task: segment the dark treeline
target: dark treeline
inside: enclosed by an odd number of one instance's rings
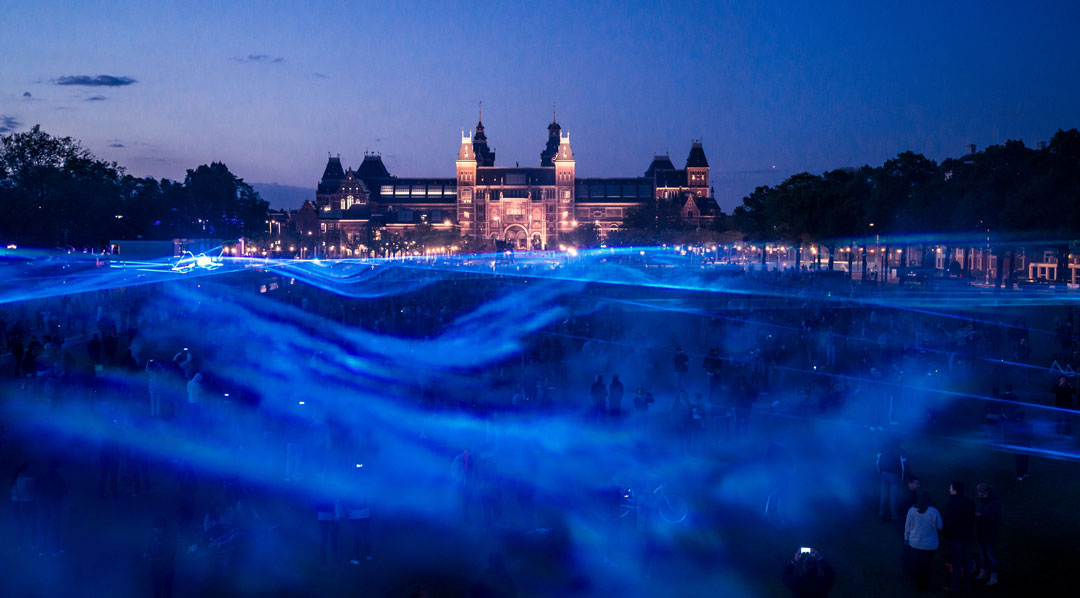
[[[1047,145],[1038,149],[1028,148],[1020,141],[1008,141],[979,152],[938,163],[914,152],[905,152],[879,166],[831,170],[820,175],[797,173],[774,187],[762,186],[753,191],[733,213],[733,223],[747,241],[758,243],[778,242],[788,244],[821,243],[830,249],[830,265],[834,246],[864,239],[926,236],[938,243],[966,239],[989,239],[992,244],[1025,239],[1059,240],[1062,252],[1080,230],[1080,131],[1058,131]]]
[[[245,182],[231,173],[225,164],[217,162],[188,170],[183,182],[129,176],[118,163],[100,160],[71,137],[53,137],[36,126],[26,132],[0,136],[0,241],[28,246],[52,248],[102,249],[110,239],[236,238],[264,233],[268,204]]]

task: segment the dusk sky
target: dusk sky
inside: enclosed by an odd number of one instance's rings
[[[1032,145],[1062,128],[1080,127],[1080,59],[1076,47],[1079,2],[865,3],[768,3],[757,2],[469,3],[175,3],[7,2],[0,26],[0,132],[23,131],[39,122],[48,133],[77,137],[98,156],[119,162],[135,175],[176,178],[198,164],[221,160],[248,182],[314,187],[330,152],[341,155],[345,165],[358,166],[366,150],[380,152],[392,173],[404,176],[452,176],[460,131],[476,126],[478,101],[483,100],[483,120],[499,165],[538,165],[554,101],[559,123],[570,133],[579,176],[639,176],[654,153],[668,152],[681,168],[693,138],[703,138],[719,203],[728,212],[756,185],[772,183],[796,172],[878,163],[909,148],[938,160],[962,154],[966,143],[983,146],[1016,137]]]

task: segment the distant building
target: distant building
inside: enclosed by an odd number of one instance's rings
[[[458,229],[461,235],[508,242],[518,249],[545,249],[557,246],[559,238],[582,224],[597,226],[602,236],[619,228],[629,212],[654,202],[676,203],[680,216],[690,225],[706,226],[721,214],[709,187],[709,165],[700,141],[693,141],[684,169],[676,169],[667,155],[656,155],[643,176],[619,178],[578,178],[569,136],[554,119],[548,126],[548,140],[540,154],[539,167],[495,166],[495,152],[489,148],[482,120],[476,124],[475,134],[462,134],[454,178],[398,178],[389,172],[378,154],[367,154],[356,171],[343,168],[340,157],[330,157],[317,189],[314,207],[319,217],[319,233],[328,247],[347,248],[352,252],[374,229],[403,230],[427,224],[435,228]]]

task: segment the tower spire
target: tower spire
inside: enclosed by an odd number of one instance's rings
[[[553,101],[553,118],[552,122],[557,122],[556,119],[556,102]]]
[[[478,121],[482,121],[482,100],[479,101],[478,112]]]

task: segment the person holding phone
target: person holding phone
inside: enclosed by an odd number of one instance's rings
[[[802,546],[785,568],[782,577],[783,582],[791,591],[794,598],[823,598],[828,596],[835,582],[836,572],[826,560],[820,555],[816,549]]]

